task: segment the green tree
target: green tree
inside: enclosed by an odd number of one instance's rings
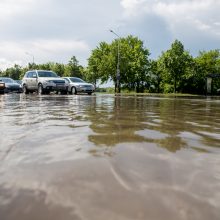
[[[111,50],[111,46],[108,44],[104,42],[101,42],[98,47],[97,47],[93,50],[92,51],[91,55],[88,60],[87,78],[93,81],[93,82],[95,85],[99,79],[101,83],[104,83],[108,81],[109,79],[114,81],[115,83],[115,58]]]
[[[121,85],[125,88],[132,89],[136,89],[137,92],[143,91],[144,87],[145,87],[147,75],[150,65],[148,58],[149,54],[149,50],[144,47],[142,41],[136,37],[130,36],[114,40],[110,45],[105,42],[101,42],[97,48],[93,50],[91,55],[88,60],[88,70],[90,75],[97,81],[99,79],[103,84],[109,80],[113,81],[116,86],[116,75],[118,59],[118,46],[120,53],[120,81]]]
[[[213,74],[218,73],[220,72],[220,51],[218,50],[212,50],[208,51],[201,51],[199,52],[199,56],[195,58],[196,62],[201,70],[202,68],[202,70],[205,75],[209,74]]]
[[[14,66],[6,69],[2,74],[4,76],[9,77],[16,80],[21,79],[22,75],[22,70],[21,66],[20,66],[16,64]]]
[[[143,92],[145,87],[147,86],[146,82],[147,82],[149,78],[150,62],[148,56],[150,55],[149,50],[145,48],[142,41],[136,37],[130,36],[128,36],[128,37],[121,40],[122,44],[121,48],[122,52],[121,67],[121,81],[127,88],[136,90],[136,92]]]
[[[195,88],[197,88],[198,93],[204,94],[205,93],[206,79],[207,75],[210,74],[220,74],[220,51],[218,50],[211,50],[209,51],[200,51],[198,56],[195,59],[196,66],[195,77]],[[215,79],[213,81],[213,87],[214,93],[219,87],[220,89],[220,84],[219,80]]]
[[[176,40],[172,44],[170,49],[165,52],[162,53],[161,60],[163,68],[163,81],[170,84],[173,84],[174,92],[174,94],[177,90],[177,86],[178,88],[181,83],[181,80],[186,72],[186,70],[192,60],[192,58],[188,52],[184,50],[184,46],[183,45],[180,41]]]
[[[63,64],[57,63],[53,63],[51,66],[51,70],[58,74],[58,76],[62,76],[60,77],[64,76],[65,70],[65,65]]]
[[[151,85],[150,90],[151,92],[155,92],[159,93],[163,90],[161,90],[162,74],[162,70],[160,66],[160,61],[158,60],[151,60],[150,65],[150,83]]]
[[[68,63],[65,67],[65,71],[64,75],[67,76],[81,77],[80,78],[82,77],[82,72],[81,72],[83,67],[79,65],[79,63],[76,57],[74,56],[72,56]]]

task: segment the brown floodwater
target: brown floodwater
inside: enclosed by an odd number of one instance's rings
[[[220,99],[188,97],[130,96],[98,95],[50,95],[40,96],[36,95],[11,94],[0,96],[0,220],[7,220],[165,220],[220,220]]]

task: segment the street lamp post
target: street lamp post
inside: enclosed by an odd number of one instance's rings
[[[26,53],[27,55],[32,56],[33,60],[33,65],[34,63],[34,55],[27,52]]]
[[[116,92],[120,93],[120,36],[112,30],[109,31],[118,37],[118,56],[117,63],[116,78],[116,87],[115,92]]]

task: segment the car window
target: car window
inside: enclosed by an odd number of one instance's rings
[[[72,77],[69,79],[73,82],[86,82],[81,79],[76,77]]]
[[[68,83],[71,81],[67,78],[64,78],[64,80]]]
[[[14,80],[16,83],[21,84],[22,84],[22,81],[20,80]]]
[[[7,78],[2,78],[1,80],[5,83],[13,83],[14,82],[13,79]]]
[[[33,78],[33,72],[29,72],[27,75],[27,78]]]
[[[51,71],[38,71],[38,76],[41,77],[58,77],[57,74]]]

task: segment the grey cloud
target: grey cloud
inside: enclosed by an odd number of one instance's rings
[[[4,36],[0,36],[0,38],[11,39],[16,39],[53,38],[61,37],[66,38],[85,38],[88,36],[93,35],[93,32],[97,34],[97,29],[101,31],[100,29],[114,22],[114,19],[120,15],[118,6],[117,1],[110,2],[108,1],[104,2],[99,0],[95,0],[87,1],[86,0],[76,1],[65,0],[61,1],[56,0],[54,1],[49,0],[47,1],[38,1],[38,4],[35,4],[34,7],[27,10],[22,14],[20,13],[12,17],[12,19],[9,18],[2,26],[4,32]]]
[[[141,0],[139,1],[123,0],[125,8],[125,23],[129,26],[130,24],[130,29],[136,29],[136,32],[142,39],[147,40],[146,45],[150,50],[153,57],[159,56],[161,52],[168,49],[173,41],[177,39],[181,40],[184,44],[186,49],[190,51],[194,57],[196,56],[200,50],[205,50],[218,49],[220,42],[219,35],[220,37],[220,27],[218,24],[220,17],[219,11],[220,7],[220,2],[213,0],[192,0],[185,0],[181,1],[173,0],[153,0],[147,1]],[[135,7],[127,7],[132,5],[133,3]]]
[[[169,30],[167,24],[159,17],[152,14],[150,15],[146,15],[136,20],[133,19],[128,22],[124,22],[125,24],[122,29],[126,35],[132,34],[138,37],[142,40],[144,41],[145,47],[149,49],[151,54],[151,58],[155,58],[159,56],[160,55],[162,50],[164,50],[168,49],[168,47],[172,40],[172,35]]]
[[[103,2],[102,0],[93,0],[89,1],[83,0],[78,1],[74,0],[65,0],[61,1],[55,0],[32,0],[31,4],[24,7],[22,11],[22,8],[11,11],[10,16],[1,21],[1,26],[0,43],[3,44],[5,49],[9,48],[11,49],[4,53],[0,48],[2,58],[17,60],[16,53],[19,58],[21,58],[24,50],[33,51],[38,57],[45,58],[40,60],[42,63],[52,59],[55,61],[63,60],[75,54],[82,62],[84,65],[89,55],[87,50],[73,50],[71,53],[70,50],[60,52],[59,54],[52,54],[49,56],[46,52],[45,54],[38,48],[31,48],[31,46],[40,40],[80,41],[84,42],[91,48],[95,47],[101,40],[105,40],[106,36],[110,35],[107,31],[110,26],[114,26],[121,14],[121,9],[118,1],[116,0]],[[12,51],[10,44],[16,46],[13,54]],[[13,4],[17,4],[15,0]]]

